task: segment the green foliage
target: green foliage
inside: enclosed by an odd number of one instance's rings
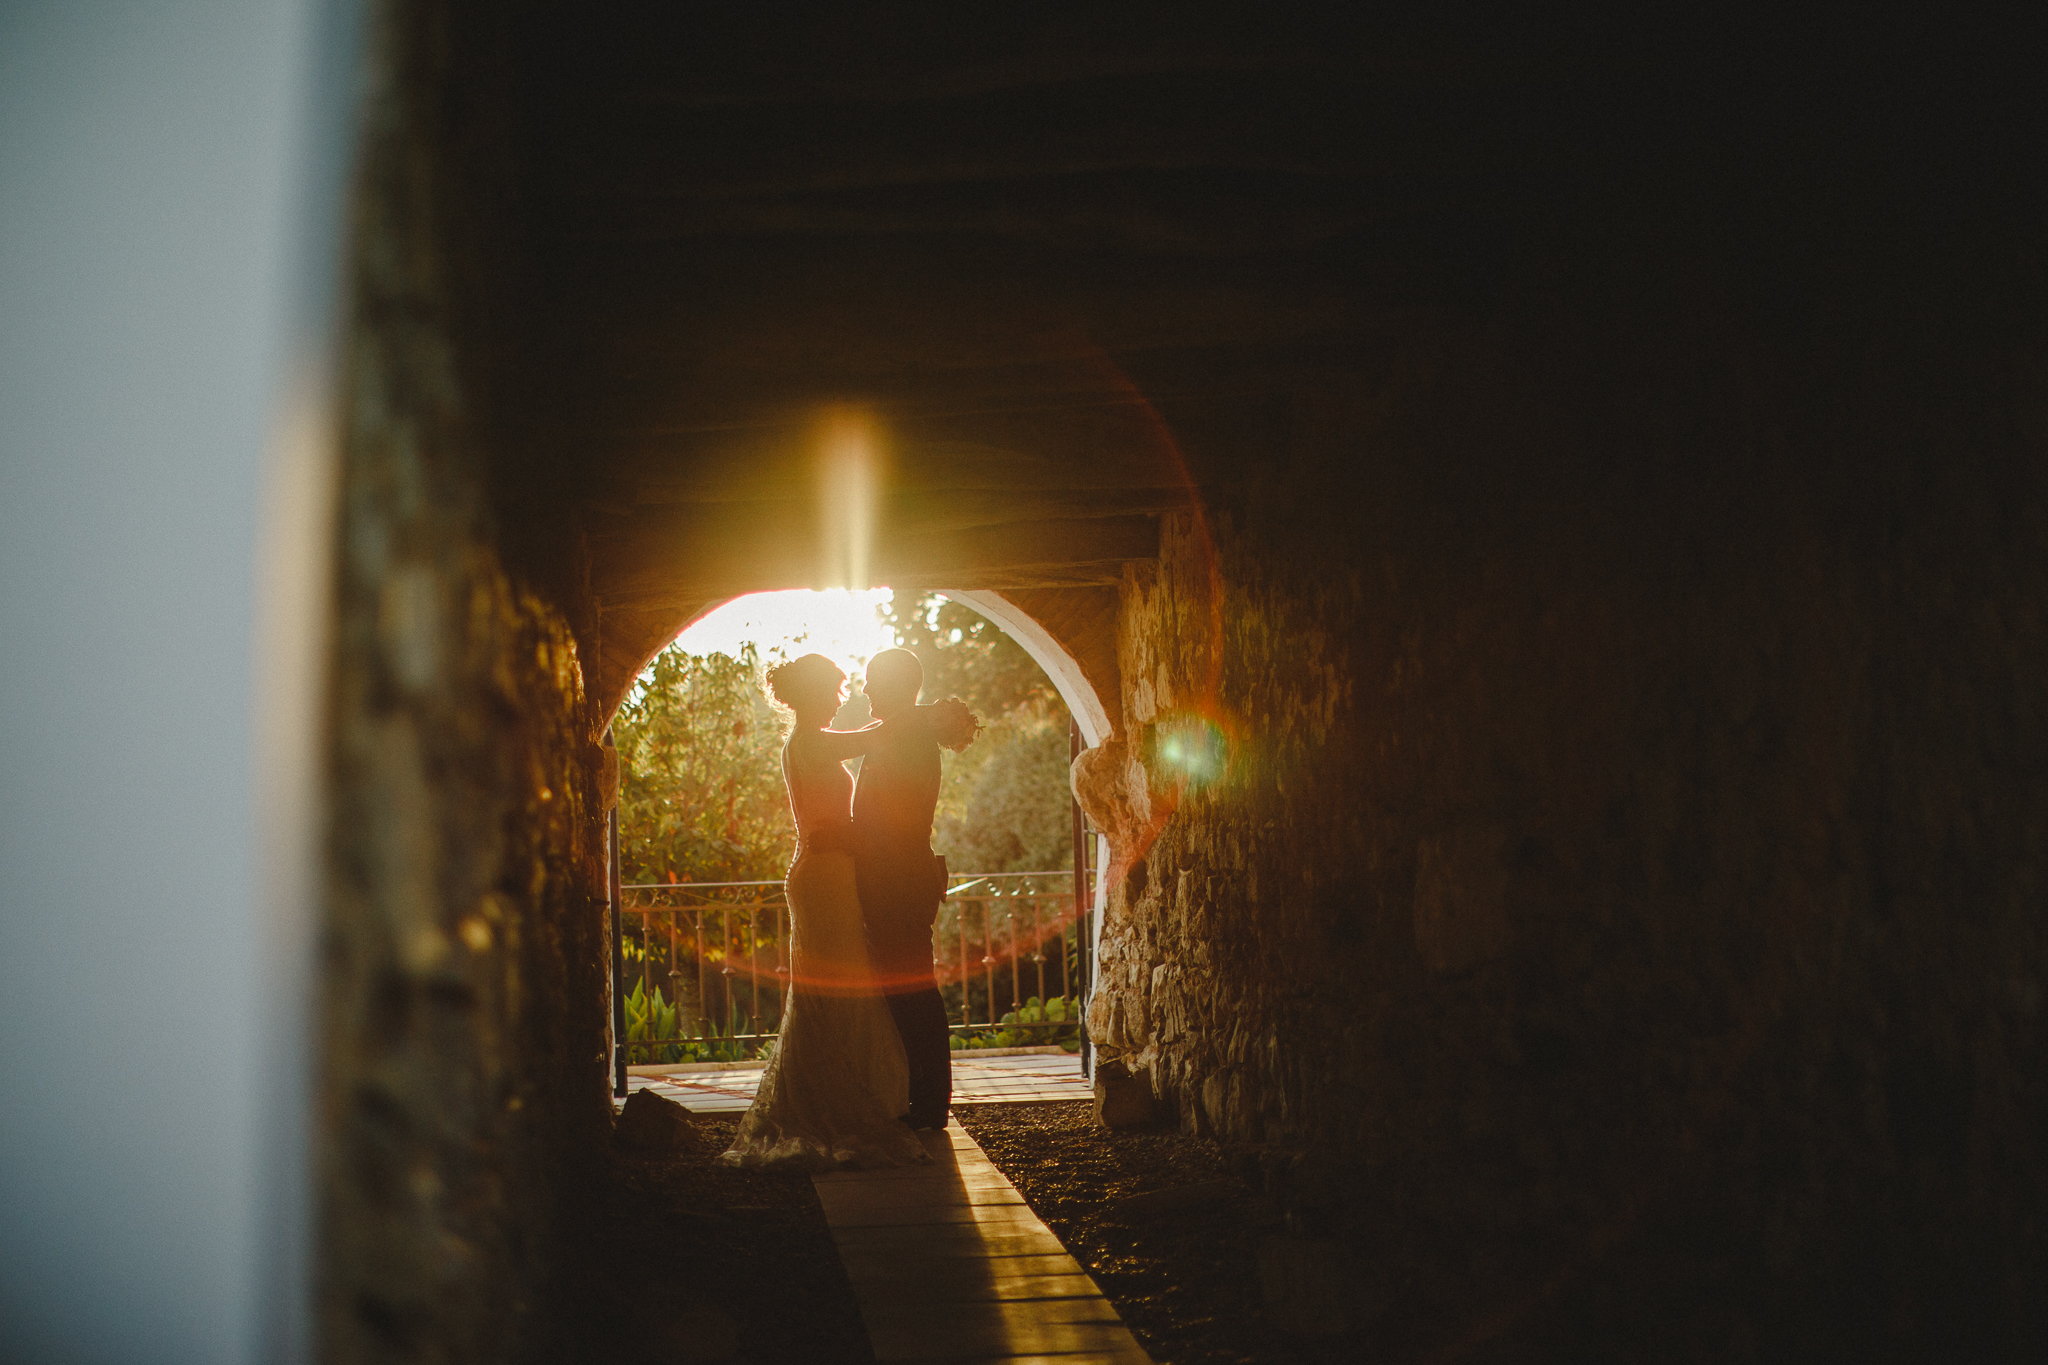
[[[1064,709],[1050,680],[1024,650],[992,622],[970,608],[933,595],[896,592],[879,614],[895,635],[899,646],[915,652],[924,668],[923,701],[957,695],[989,723],[1021,708]]]
[[[980,872],[1054,870],[1072,867],[1067,712],[1050,680],[1024,650],[986,618],[964,606],[937,597],[898,592],[881,612],[902,646],[916,652],[925,668],[924,700],[958,695],[981,715],[986,729],[963,754],[944,754],[945,772],[934,830],[934,847],[957,870]]]
[[[1054,710],[1032,703],[989,723],[976,743],[960,755],[948,755],[934,831],[934,847],[953,867],[978,872],[1039,871],[1071,868],[1072,853],[1067,718],[1064,708]]]
[[[629,1048],[630,1064],[668,1064],[698,1062],[728,1062],[765,1058],[772,1052],[774,1039],[766,1039],[757,1049],[738,1037],[747,1021],[733,1008],[722,1032],[707,1031],[695,1038],[689,1037],[683,1029],[680,1002],[670,1003],[658,985],[649,996],[644,981],[636,980],[631,992],[625,997],[626,1042],[653,1046]]]
[[[1033,995],[1022,1007],[1005,1013],[996,1031],[952,1035],[950,1042],[951,1049],[957,1051],[1049,1045],[1058,1045],[1071,1052],[1079,1049],[1080,1001],[1057,996],[1043,1001]]]
[[[614,720],[613,731],[621,762],[622,868],[626,882],[773,880],[783,874],[795,839],[780,767],[782,725],[761,691],[759,656],[748,646],[737,659],[721,654],[694,656],[673,648],[658,655]]]
[[[657,985],[651,997],[644,990],[644,982],[636,980],[632,992],[625,998],[626,1040],[630,1043],[643,1043],[681,1037],[678,1008],[668,1002]],[[629,1049],[629,1061],[646,1064],[682,1061],[684,1048],[679,1046],[645,1049]]]
[[[696,657],[673,647],[658,655],[613,722],[622,768],[622,867],[628,883],[776,880],[785,870],[795,837],[779,766],[783,726],[760,686],[760,659],[750,645],[737,659],[717,653]],[[948,754],[933,843],[955,868],[984,872],[1070,868],[1067,713],[1049,679],[1023,649],[976,611],[931,595],[896,593],[882,614],[902,645],[917,652],[926,670],[925,698],[960,696],[983,717],[987,729],[964,754]],[[865,698],[856,693],[834,724],[854,727],[867,720]]]

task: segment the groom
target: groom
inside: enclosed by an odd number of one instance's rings
[[[932,929],[945,889],[945,865],[931,851],[930,842],[941,777],[939,746],[929,726],[913,723],[924,675],[918,658],[900,647],[881,652],[868,663],[864,688],[873,715],[883,723],[860,767],[852,811],[858,893],[873,961],[904,1047],[909,1070],[909,1109],[903,1120],[916,1130],[944,1127],[950,1102],[950,1038],[945,1006],[935,983]]]

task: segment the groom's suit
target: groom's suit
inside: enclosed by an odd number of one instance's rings
[[[885,722],[861,766],[853,804],[856,881],[873,960],[903,1044],[909,1069],[909,1117],[916,1126],[943,1125],[950,1100],[950,1039],[945,1007],[934,978],[932,929],[944,892],[944,867],[931,850],[930,839],[941,774],[938,745],[919,716],[909,712]]]

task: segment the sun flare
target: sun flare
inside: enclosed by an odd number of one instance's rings
[[[879,459],[877,435],[872,420],[856,409],[835,409],[827,415],[820,433],[816,471],[823,582],[856,591],[871,587],[872,552],[878,507]]]
[[[895,645],[894,637],[877,612],[891,598],[888,587],[859,590],[796,590],[748,594],[723,604],[692,623],[678,638],[677,645],[691,654],[723,653],[736,656],[744,644],[753,643],[764,658],[792,658],[809,651],[825,654],[845,667],[863,664],[876,653]]]

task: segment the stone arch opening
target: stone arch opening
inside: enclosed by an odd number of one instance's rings
[[[1119,735],[1122,706],[1119,674],[1114,649],[1114,619],[1101,609],[1114,603],[1109,594],[1095,594],[1076,602],[1072,594],[1041,590],[1031,593],[939,586],[925,589],[974,609],[1020,646],[1046,674],[1076,725],[1083,753],[1096,751]],[[652,648],[614,694],[599,698],[601,725],[607,725],[632,682],[659,651],[713,611],[750,593],[738,592],[697,606],[658,644]],[[1103,909],[1107,896],[1107,871],[1113,860],[1111,829],[1096,826],[1101,834],[1095,910]],[[1128,832],[1120,825],[1115,832],[1120,837]]]
[[[1066,612],[1056,612],[1064,598],[1041,596],[1022,605],[1002,591],[932,587],[925,590],[972,609],[1007,635],[1044,672],[1071,718],[1077,753],[1069,756],[1069,775],[1063,787],[1061,814],[1073,809],[1073,853],[1082,861],[1078,868],[1061,868],[1061,864],[1029,864],[1032,872],[1085,869],[1085,880],[1076,879],[1071,904],[1082,909],[1078,916],[1063,897],[1060,908],[1039,924],[1037,934],[1016,938],[1016,925],[1006,925],[1005,943],[976,943],[974,953],[995,952],[995,974],[1000,977],[1012,955],[1037,953],[1047,932],[1058,937],[1075,924],[1082,933],[1073,947],[1074,959],[1053,969],[1053,982],[1063,990],[1073,987],[1073,996],[1084,1008],[1092,979],[1091,965],[1098,951],[1110,888],[1110,869],[1116,855],[1109,832],[1084,821],[1072,771],[1113,737],[1112,715],[1120,711],[1113,660],[1102,648],[1102,639],[1087,632],[1087,617],[1065,601]],[[994,983],[981,988],[981,972],[950,973],[956,943],[947,936],[954,931],[967,931],[967,924],[945,928],[943,916],[938,951],[943,986],[960,990],[956,1028],[971,1032],[976,1022],[995,1030],[996,997],[1009,1001],[1004,1010],[1025,1000],[1021,988],[997,991]],[[755,595],[743,590],[691,609],[670,637],[649,651],[649,662],[719,608]],[[652,1065],[645,1047],[636,1058],[626,1058],[621,1032],[614,1040],[614,1087],[624,1087],[629,1063]],[[612,997],[615,1034],[622,1026],[618,1011],[618,994],[632,975],[614,955]],[[672,896],[673,892],[620,884],[611,891],[624,908],[636,895]],[[954,882],[974,882],[987,868],[954,860]],[[985,1000],[968,1013],[972,991],[964,976],[972,976]],[[1083,1044],[1080,1061],[1092,1071],[1095,1051]],[[621,923],[613,919],[612,942],[621,944]],[[628,827],[613,827],[613,841],[629,837]],[[607,725],[625,693],[603,713]],[[958,952],[967,952],[964,939],[958,945]],[[1048,616],[1043,621],[1032,610]]]

